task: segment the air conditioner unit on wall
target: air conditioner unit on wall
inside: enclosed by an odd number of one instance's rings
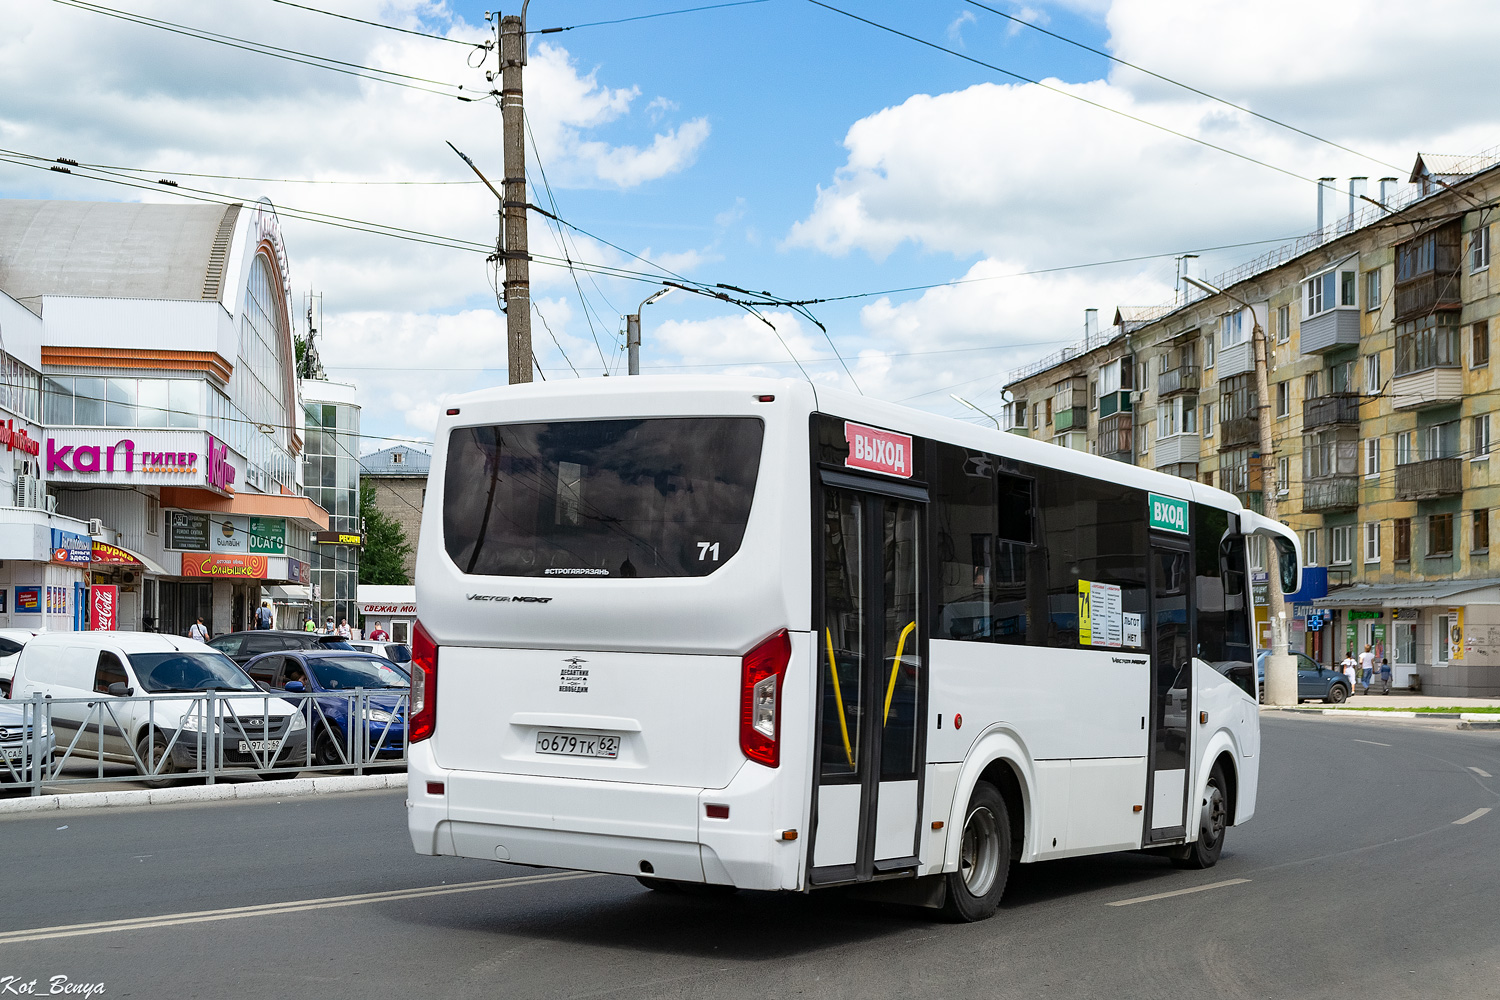
[[[98,537],[103,535],[105,529],[104,522],[100,519],[95,518],[88,521],[88,532],[90,536]]]
[[[19,475],[16,480],[16,487],[15,506],[25,508],[35,508],[41,506],[40,498],[41,492],[40,483],[35,477],[27,475]]]
[[[57,507],[57,497],[50,495],[45,495],[45,508],[49,514],[56,513]]]

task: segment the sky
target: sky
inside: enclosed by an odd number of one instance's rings
[[[1500,5],[1477,0],[1435,0],[1420,17],[1387,0],[1324,3],[1132,0],[923,0],[768,0],[606,24],[725,0],[531,0],[525,85],[532,200],[578,227],[561,229],[534,213],[529,225],[533,253],[637,272],[639,280],[533,263],[533,350],[546,379],[625,375],[623,320],[671,274],[819,302],[806,317],[784,308],[762,310],[769,325],[730,304],[676,290],[643,311],[644,372],[807,375],[816,381],[983,423],[949,393],[997,413],[1009,371],[1080,340],[1086,309],[1169,303],[1176,294],[1177,254],[1199,253],[1195,271],[1212,276],[1315,228],[1317,176],[1407,177],[1417,151],[1469,154],[1500,145],[1500,112],[1480,74],[1500,28]],[[496,58],[473,47],[334,18],[305,6],[473,44],[492,36],[484,6],[464,0],[221,0],[0,0],[0,197],[174,202],[168,188],[137,189],[8,163],[15,153],[131,168],[214,193],[493,245],[497,204],[446,143],[465,151],[493,180],[502,176],[501,114],[493,102],[454,99],[485,90]],[[319,350],[331,378],[358,385],[368,452],[390,442],[430,439],[443,394],[505,383],[505,328],[486,255],[283,217],[296,311],[309,291],[323,296]],[[107,9],[404,74],[395,87],[111,17]]]

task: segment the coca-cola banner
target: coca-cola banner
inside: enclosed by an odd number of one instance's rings
[[[112,631],[118,628],[118,609],[119,587],[112,585],[93,585],[90,590],[90,629],[97,631]]]

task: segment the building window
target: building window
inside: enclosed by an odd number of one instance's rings
[[[1304,536],[1304,565],[1311,566],[1319,566],[1318,549],[1318,529],[1307,529]]]
[[[400,451],[391,453],[391,460],[392,464],[404,464],[405,458],[406,456],[404,452],[398,452]]]
[[[1290,413],[1290,382],[1282,381],[1275,384],[1275,398],[1276,408],[1275,413],[1278,418],[1287,418]]]
[[[1366,438],[1364,445],[1365,467],[1365,477],[1370,478],[1378,478],[1380,471],[1380,438]]]
[[[1398,246],[1396,250],[1396,283],[1401,283],[1434,271],[1436,267],[1436,252],[1437,232],[1430,232]]]
[[[1395,434],[1395,459],[1397,467],[1408,464],[1414,460],[1413,454],[1414,432],[1407,431]]]
[[[1350,525],[1332,527],[1330,531],[1331,539],[1331,565],[1347,565],[1351,563],[1353,558],[1352,553],[1354,534],[1354,527]]]
[[[1089,386],[1090,410],[1093,411],[1098,409],[1099,395],[1099,382],[1090,380]]]
[[[1366,299],[1366,311],[1375,311],[1381,308],[1381,273],[1379,269],[1374,269],[1365,273]]]
[[[1476,459],[1488,456],[1490,449],[1490,415],[1485,415],[1472,417],[1472,454]]]
[[[1487,552],[1489,547],[1489,528],[1488,509],[1481,509],[1472,511],[1471,551],[1478,553]]]
[[[1032,426],[1040,429],[1041,425],[1040,420],[1040,403],[1032,405]]]
[[[1459,453],[1459,424],[1456,420],[1428,426],[1425,433],[1423,458],[1427,460],[1456,457]]]
[[[1212,403],[1202,405],[1202,420],[1201,424],[1203,437],[1212,437],[1214,426],[1214,407]]]
[[[1380,560],[1380,522],[1365,522],[1364,527],[1364,563],[1369,564],[1378,564]]]
[[[1472,327],[1471,348],[1471,366],[1476,368],[1488,365],[1490,350],[1488,331],[1488,322],[1483,320],[1474,323]]]
[[[1264,571],[1266,567],[1266,561],[1267,541],[1265,536],[1259,535],[1253,535],[1249,539],[1250,563],[1252,570]]]
[[[1277,459],[1277,494],[1284,496],[1289,492],[1290,480],[1290,457],[1282,456]]]
[[[1248,449],[1236,449],[1222,453],[1220,459],[1220,488],[1230,492],[1240,493],[1249,492],[1249,466],[1250,454]]]
[[[1407,518],[1397,518],[1393,524],[1394,551],[1393,555],[1394,561],[1404,563],[1410,561],[1411,544],[1411,520]]]
[[[1221,423],[1231,420],[1255,417],[1258,404],[1258,399],[1251,375],[1245,374],[1225,379],[1220,382],[1219,419]]]
[[[1449,635],[1453,620],[1453,616],[1445,614],[1437,616],[1433,652],[1433,664],[1447,665],[1449,659]]]
[[[1214,484],[1214,472],[1210,470],[1204,472],[1202,475],[1202,482],[1206,485],[1212,487]]]
[[[1220,329],[1220,346],[1226,349],[1244,343],[1248,340],[1248,333],[1244,319],[1244,310],[1240,309],[1220,317],[1219,325]]]
[[[1304,375],[1304,403],[1319,397],[1320,381],[1320,374],[1315,372]]]
[[[158,498],[147,495],[145,505],[145,529],[147,534],[155,535],[159,533],[159,525],[161,520],[160,505]]]
[[[1276,331],[1277,343],[1284,344],[1290,340],[1290,306],[1284,305],[1278,308],[1276,316]]]
[[[1356,272],[1351,270],[1329,271],[1306,280],[1303,285],[1304,318],[1309,318],[1338,307],[1352,307],[1356,305]]]
[[[1487,225],[1474,229],[1470,236],[1470,272],[1477,272],[1487,269],[1489,265],[1489,228]]]
[[[1439,367],[1459,367],[1461,363],[1460,350],[1460,328],[1457,321],[1458,313],[1438,312],[1419,319],[1398,324],[1396,332],[1395,375],[1400,376]]]
[[[1428,515],[1426,556],[1431,557],[1442,557],[1451,556],[1453,552],[1453,515],[1449,513],[1438,513]]]
[[[1345,438],[1339,430],[1325,430],[1304,435],[1303,446],[1304,478],[1309,480],[1329,476],[1358,474],[1358,443],[1353,437]]]
[[[1364,362],[1364,386],[1366,394],[1375,395],[1380,393],[1382,389],[1380,356],[1378,353],[1365,356]]]
[[[1210,335],[1204,339],[1204,368],[1210,368],[1214,367],[1216,354],[1216,344],[1214,336]]]
[[[1158,402],[1158,426],[1157,435],[1158,439],[1180,434],[1196,434],[1197,396],[1184,396]]]

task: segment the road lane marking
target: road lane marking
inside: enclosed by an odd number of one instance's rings
[[[1464,825],[1469,823],[1482,817],[1491,811],[1491,807],[1484,807],[1478,809],[1462,818],[1454,821],[1452,825]]]
[[[1490,773],[1478,767],[1471,766],[1467,768],[1482,777],[1487,778],[1493,777]]]
[[[127,931],[337,908],[384,902],[599,877],[603,874],[586,872],[517,877],[331,897],[317,898],[229,908],[0,932],[0,945],[40,941]]]
[[[1218,882],[1172,891],[1110,902],[1104,905],[1115,907],[1124,906],[1200,892],[1250,882],[1245,878],[1236,878]]]
[[[1391,747],[1391,744],[1384,743],[1360,739],[1355,739],[1352,741],[1356,742],[1385,747]]]

